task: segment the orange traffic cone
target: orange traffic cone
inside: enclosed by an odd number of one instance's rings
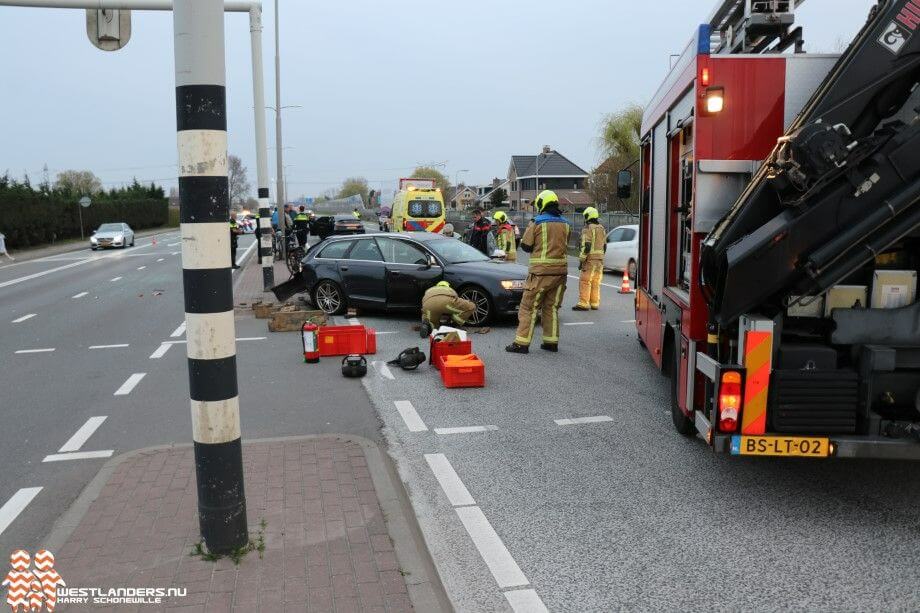
[[[621,284],[621,287],[619,291],[620,294],[627,294],[632,293],[631,285],[630,283],[628,271],[624,271]]]

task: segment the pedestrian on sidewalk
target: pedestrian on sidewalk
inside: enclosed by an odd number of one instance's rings
[[[237,264],[237,258],[238,238],[242,231],[240,227],[239,227],[235,218],[231,216],[229,221],[230,237],[231,265],[234,270],[240,268]]]
[[[521,240],[521,248],[530,255],[527,280],[518,315],[519,323],[514,341],[505,350],[512,353],[527,354],[533,336],[538,311],[541,315],[542,339],[541,349],[552,352],[558,351],[559,333],[558,311],[565,291],[568,268],[567,257],[567,246],[571,228],[568,221],[562,217],[558,197],[552,190],[543,190],[534,203],[539,214],[527,228]]]
[[[579,301],[572,309],[578,311],[598,310],[600,303],[600,286],[603,275],[604,257],[606,250],[606,231],[599,221],[599,211],[593,207],[587,207],[583,213],[585,224],[582,231],[581,246],[579,255],[580,265]]]

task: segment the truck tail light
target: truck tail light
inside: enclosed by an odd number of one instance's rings
[[[724,88],[720,87],[711,87],[706,90],[705,97],[705,109],[707,114],[719,114],[724,108]]]
[[[718,427],[720,431],[729,433],[737,431],[742,398],[742,377],[738,371],[722,371],[720,379],[718,402]]]

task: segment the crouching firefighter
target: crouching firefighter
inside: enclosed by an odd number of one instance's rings
[[[569,223],[561,216],[558,197],[552,190],[545,190],[539,194],[534,204],[539,214],[527,228],[521,240],[521,249],[530,254],[528,275],[518,315],[519,323],[514,342],[505,348],[507,352],[527,354],[533,336],[537,314],[541,315],[542,339],[541,349],[553,352],[558,351],[559,333],[558,311],[566,288],[567,269],[567,245],[571,229]]]
[[[514,228],[508,221],[507,214],[499,210],[493,215],[493,219],[499,224],[497,232],[497,248],[505,252],[505,260],[511,262],[516,262],[516,249]]]
[[[600,304],[600,287],[603,276],[604,256],[606,249],[606,231],[599,221],[599,211],[593,207],[587,207],[584,211],[585,225],[582,231],[580,256],[580,266],[579,301],[572,309],[576,311],[598,310]]]
[[[445,319],[454,324],[461,326],[466,324],[476,311],[475,303],[460,298],[456,292],[447,281],[441,281],[425,291],[422,301],[422,318],[423,322],[420,335],[425,338],[435,329],[439,327]]]

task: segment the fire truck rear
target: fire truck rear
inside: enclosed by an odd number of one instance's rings
[[[641,193],[640,254],[635,309],[640,340],[671,383],[674,427],[685,436],[701,435],[716,452],[746,455],[920,459],[920,307],[916,287],[920,262],[920,32],[920,0],[888,0],[871,7],[867,23],[841,56],[804,54],[802,31],[795,23],[795,9],[803,0],[730,0],[721,3],[697,31],[644,112],[637,188]],[[620,177],[624,194],[630,190],[629,176]]]

